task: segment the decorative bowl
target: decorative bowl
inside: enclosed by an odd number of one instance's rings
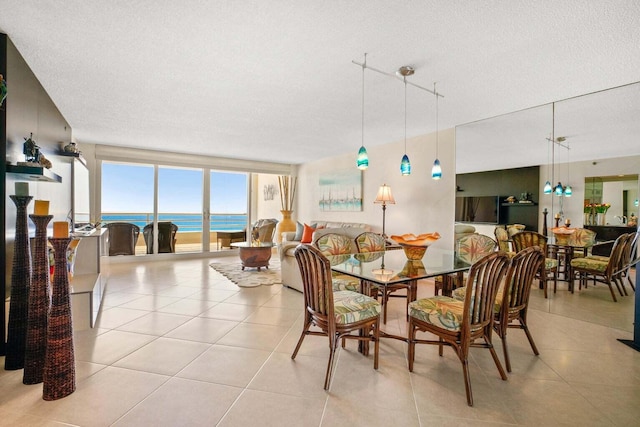
[[[564,245],[568,244],[568,240],[570,235],[577,230],[574,228],[569,228],[565,226],[561,226],[559,227],[555,227],[551,229],[555,237],[556,244]]]
[[[439,233],[435,232],[433,233],[429,233],[421,234],[417,236],[413,234],[393,235],[392,234],[391,239],[398,243],[403,249],[406,256],[409,260],[421,260],[423,257],[429,245],[437,241],[440,237]]]

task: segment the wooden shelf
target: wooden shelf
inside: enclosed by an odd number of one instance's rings
[[[512,203],[501,203],[501,206],[506,207],[524,207],[537,206],[537,203],[534,202],[530,203],[521,203],[516,202]]]
[[[7,174],[13,176],[17,179],[32,181],[53,182],[58,183],[62,183],[62,178],[58,175],[43,167],[20,166],[14,165],[7,165],[6,168]]]

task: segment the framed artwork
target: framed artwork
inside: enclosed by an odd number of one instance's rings
[[[355,168],[351,168],[343,170],[336,171],[320,175],[319,180],[319,200],[318,200],[320,211],[362,211],[362,171]]]

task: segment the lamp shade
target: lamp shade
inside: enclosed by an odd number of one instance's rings
[[[441,179],[442,177],[442,171],[439,159],[435,159],[432,169],[432,179],[437,180]]]
[[[403,175],[410,175],[411,173],[411,165],[408,157],[405,153],[402,158],[400,168],[402,176]]]
[[[553,190],[551,185],[549,181],[548,180],[545,184],[543,191],[544,194],[551,194]]]
[[[396,203],[392,194],[391,190],[389,186],[384,183],[379,189],[375,200],[374,201],[375,204],[394,204]]]
[[[561,183],[559,181],[558,183],[554,190],[556,195],[561,196],[563,193],[563,187]]]
[[[365,170],[368,168],[369,164],[368,155],[365,147],[361,146],[358,153],[357,160],[357,165],[358,169]]]
[[[572,189],[570,185],[567,185],[564,191],[565,198],[566,197],[571,197],[572,195]]]

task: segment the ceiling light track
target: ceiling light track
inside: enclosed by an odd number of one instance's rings
[[[375,72],[400,81],[405,82],[406,76],[413,75],[415,71],[414,67],[408,66],[404,66],[394,73],[389,73],[375,68],[370,66],[366,62],[362,63],[352,60],[352,63],[361,67],[364,69],[368,69]],[[444,97],[443,95],[434,91],[430,89],[411,82],[406,80],[406,84],[410,85],[430,93],[439,97]]]

